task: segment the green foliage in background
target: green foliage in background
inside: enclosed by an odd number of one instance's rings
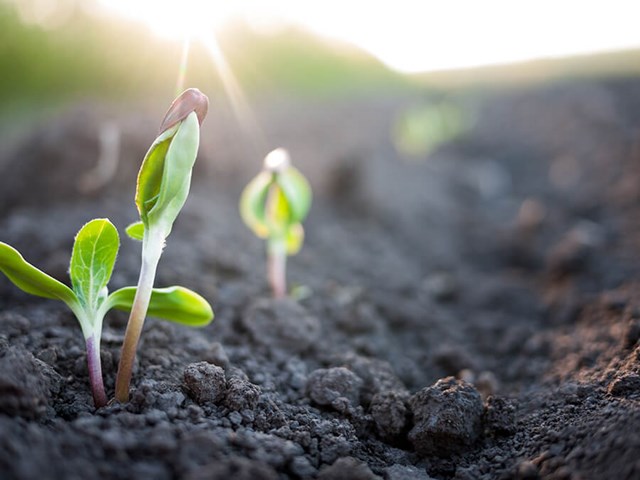
[[[179,41],[161,38],[147,30],[144,25],[118,17],[91,15],[78,7],[63,24],[48,29],[23,23],[13,6],[0,1],[0,114],[11,108],[39,107],[44,103],[59,103],[78,96],[97,96],[119,100],[134,98],[138,100],[152,99],[159,94],[165,95],[175,87],[183,47]],[[405,80],[374,59],[362,53],[338,51],[319,40],[300,31],[288,30],[265,37],[256,34],[243,24],[228,26],[219,36],[220,45],[242,88],[250,94],[279,90],[299,94],[320,94],[358,91],[369,88],[393,88],[405,85]],[[187,75],[188,84],[199,84],[205,89],[213,92],[222,90],[222,85],[210,55],[201,44],[194,43],[191,49]]]
[[[446,100],[439,100],[414,105],[402,112],[396,119],[393,131],[393,141],[398,151],[408,156],[425,156],[444,144],[455,140],[472,126],[473,120],[468,109],[464,109],[454,102]]]

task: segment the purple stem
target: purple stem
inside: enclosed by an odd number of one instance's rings
[[[90,382],[95,406],[97,408],[104,407],[107,403],[107,399],[104,387],[102,374],[99,341],[96,341],[94,336],[86,338],[87,358]]]

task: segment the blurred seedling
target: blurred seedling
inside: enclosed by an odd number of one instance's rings
[[[267,276],[275,298],[281,298],[287,294],[286,273],[286,256],[294,255],[301,249],[304,239],[304,231],[301,223],[307,215],[310,208],[312,197],[311,189],[307,181],[301,173],[291,165],[289,154],[285,149],[279,148],[265,156],[263,170],[245,187],[240,200],[240,213],[245,223],[258,237],[266,240],[267,248]]]
[[[0,270],[19,288],[27,293],[46,298],[61,300],[70,308],[79,322],[85,339],[90,383],[95,406],[102,407],[107,403],[102,374],[100,354],[100,345],[103,319],[108,311],[112,309],[131,311],[136,287],[124,287],[109,294],[107,286],[111,276],[119,247],[119,235],[112,223],[106,219],[94,219],[83,226],[75,238],[69,271],[72,288],[51,277],[26,261],[19,252],[8,244],[0,242]],[[171,287],[153,290],[149,311],[151,315],[168,320],[193,326],[208,324],[212,317],[211,308],[203,298],[190,290],[180,287]]]
[[[126,330],[116,381],[115,399],[120,402],[128,401],[130,384],[137,347],[150,301],[157,268],[166,240],[172,229],[173,224],[184,204],[189,193],[193,166],[195,162],[199,144],[200,126],[208,110],[208,98],[197,89],[188,89],[173,102],[165,116],[158,135],[144,158],[138,175],[135,201],[140,217],[140,221],[129,226],[126,231],[130,237],[142,241],[142,263],[136,292]]]
[[[411,158],[421,158],[431,153],[441,146],[458,138],[473,126],[473,119],[469,111],[461,107],[455,102],[444,99],[440,99],[424,104],[417,104],[403,111],[396,120],[393,132],[394,144],[399,152]]]
[[[98,159],[94,167],[81,178],[79,185],[80,191],[84,193],[92,193],[106,186],[114,177],[118,169],[120,145],[121,141],[121,130],[116,122],[106,122],[101,125],[98,133],[99,147],[99,154]]]

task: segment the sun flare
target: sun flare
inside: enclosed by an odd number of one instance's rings
[[[150,0],[98,0],[100,4],[127,17],[143,22],[159,35],[181,39],[208,34],[235,19],[241,19],[251,25],[270,28],[293,25],[322,36],[355,45],[375,56],[392,68],[406,73],[451,69],[628,48],[640,47],[640,30],[635,25],[638,11],[637,0],[611,0],[604,2],[569,0],[562,2],[547,0],[516,2],[508,0],[486,0],[482,2],[467,0],[454,0],[446,2],[403,0],[368,2],[361,1],[327,0],[320,2],[308,2],[297,0],[272,0],[268,2],[253,0],[218,1],[210,0],[183,0],[179,3]]]
[[[158,35],[169,38],[180,40],[200,36],[205,34],[229,21],[233,17],[234,11],[230,6],[234,2],[215,2],[199,0],[182,0],[178,3],[168,2],[159,2],[155,0],[99,0],[99,3],[127,18],[142,22]]]

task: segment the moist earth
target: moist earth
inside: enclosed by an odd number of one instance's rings
[[[0,277],[0,479],[129,479],[497,479],[638,479],[640,472],[640,82],[635,78],[567,82],[548,86],[450,98],[474,117],[467,132],[429,154],[407,159],[396,152],[391,134],[401,111],[426,99],[421,93],[389,93],[327,101],[275,100],[258,104],[255,114],[271,144],[261,145],[213,98],[191,195],[172,232],[159,267],[157,286],[180,284],[198,291],[212,303],[217,318],[207,328],[191,329],[148,318],[142,335],[129,403],[93,409],[81,332],[75,319],[61,304],[28,296]],[[156,130],[155,116],[129,115],[116,108],[79,105],[6,142],[0,157],[0,239],[18,248],[27,260],[64,282],[74,235],[86,220],[108,216],[121,230],[137,218],[133,202],[136,169]],[[265,278],[264,246],[241,222],[236,206],[242,186],[260,169],[261,154],[283,145],[314,186],[314,199],[302,251],[288,261],[291,299],[271,300]],[[105,185],[87,191],[81,180],[94,169],[106,118],[120,126],[122,138],[118,168]],[[127,315],[110,313],[105,322],[101,354],[107,391],[111,394]],[[140,263],[139,244],[124,238],[110,288],[135,284]]]

